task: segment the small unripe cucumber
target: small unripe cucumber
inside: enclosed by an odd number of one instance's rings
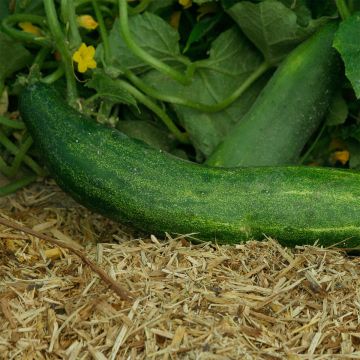
[[[232,169],[214,168],[189,162],[152,148],[139,141],[133,140],[116,130],[97,123],[69,107],[54,89],[41,82],[28,87],[22,94],[20,100],[20,112],[51,174],[62,188],[82,204],[113,219],[130,223],[145,231],[162,235],[166,232],[173,234],[183,234],[196,233],[196,237],[226,243],[237,243],[251,238],[262,239],[264,234],[275,238],[286,245],[307,244],[319,239],[321,244],[330,245],[345,240],[340,246],[351,247],[360,245],[360,177],[358,173],[343,170],[307,167],[281,167],[237,168]]]
[[[324,118],[338,84],[341,73],[341,68],[338,55],[332,45],[334,34],[337,28],[337,24],[332,22],[327,24],[309,39],[298,46],[284,61],[278,68],[253,105],[241,120],[207,160],[208,165],[223,167],[246,166],[263,166],[297,164],[302,150],[309,139]]]

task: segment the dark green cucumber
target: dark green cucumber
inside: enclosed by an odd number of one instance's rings
[[[328,23],[317,33],[296,48],[279,67],[243,119],[233,128],[231,132],[207,160],[207,165],[228,167],[241,166],[264,166],[298,164],[300,154],[308,140],[318,127],[327,111],[340,77],[341,69],[338,55],[332,47],[332,40],[337,27],[337,23]]]
[[[197,238],[216,240],[222,243],[234,243],[253,238],[262,239],[264,235],[274,237],[287,246],[312,243],[319,238],[321,244],[328,245],[345,240],[340,246],[354,247],[360,244],[360,175],[350,171],[309,167],[271,167],[226,169],[209,167],[185,161],[150,147],[139,141],[131,139],[120,132],[97,123],[69,107],[53,89],[40,83],[28,87],[23,93],[20,100],[20,112],[51,174],[62,188],[82,204],[113,219],[130,223],[143,230],[157,234],[172,233],[182,234],[197,233]]]

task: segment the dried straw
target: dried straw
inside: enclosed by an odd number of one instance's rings
[[[262,242],[253,241],[235,246],[218,246],[210,243],[192,244],[185,237],[159,239],[154,236],[139,238],[134,232],[88,211],[76,204],[51,183],[45,185],[38,184],[2,201],[2,218],[12,218],[11,224],[3,220],[0,229],[0,358],[9,359],[315,359],[360,359],[360,260],[337,250],[310,246],[286,249],[270,238]],[[126,292],[125,297],[110,287],[108,278]],[[14,221],[18,224],[17,228],[12,227]]]

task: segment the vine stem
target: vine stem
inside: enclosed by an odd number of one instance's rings
[[[19,150],[17,146],[10,141],[4,133],[0,130],[0,143],[11,153],[16,156]],[[33,170],[36,174],[40,176],[44,176],[45,175],[45,171],[29,156],[28,155],[24,155],[23,162]]]
[[[129,13],[131,13],[133,15],[138,14],[146,10],[147,7],[151,4],[152,0],[141,0],[139,4],[135,7],[130,7],[129,9]]]
[[[142,91],[148,95],[159,100],[175,104],[186,106],[200,111],[212,113],[218,112],[224,109],[230,105],[240,97],[251,85],[271,67],[267,62],[263,62],[231,95],[220,102],[216,104],[212,105],[201,103],[194,102],[190,100],[162,93],[154,88],[148,85],[132,72],[130,70],[126,70],[125,73],[126,77],[136,86]]]
[[[42,16],[27,14],[14,14],[7,17],[3,20],[1,24],[4,32],[13,38],[23,42],[28,43],[34,44],[39,46],[50,47],[52,46],[51,40],[43,36],[40,36],[19,30],[13,27],[14,24],[18,24],[20,22],[28,22],[44,27],[46,24],[46,19]]]
[[[135,43],[130,32],[128,24],[128,17],[127,4],[126,0],[119,0],[119,18],[120,32],[122,36],[124,41],[130,50],[138,57],[150,65],[166,75],[184,85],[188,85],[191,81],[191,76],[195,69],[194,65],[189,68],[185,75],[179,72],[153,56],[144,50]]]
[[[23,122],[19,120],[12,120],[4,116],[0,115],[0,124],[10,128],[23,130],[24,128],[25,130],[25,126]]]
[[[63,66],[59,66],[54,72],[41,79],[41,81],[47,84],[51,84],[55,82],[57,80],[61,78],[64,74],[64,68]]]
[[[72,50],[76,49],[81,45],[82,41],[77,24],[75,8],[73,0],[62,0],[61,3],[61,14],[63,21],[66,25],[69,31],[69,46]]]
[[[15,157],[11,165],[9,167],[1,157],[1,170],[6,176],[11,178],[15,176],[16,175],[21,164],[27,152],[31,146],[33,142],[31,138],[32,137],[27,137],[27,138],[20,146],[17,150]]]
[[[36,181],[37,177],[36,175],[29,175],[17,180],[16,180],[8,184],[1,187],[0,188],[0,197],[3,197],[11,194],[26,186],[35,181]]]
[[[74,0],[75,7],[81,6],[91,2],[93,0]],[[116,5],[118,0],[97,0],[104,3],[109,3],[113,5]]]
[[[19,168],[24,159],[25,156],[27,152],[33,143],[33,139],[29,136],[19,147],[12,164],[11,165],[11,171],[9,175],[7,176],[12,177],[14,177],[18,171]]]
[[[173,134],[179,142],[187,144],[189,142],[187,134],[180,131],[169,116],[158,106],[147,97],[130,84],[122,80],[118,80],[120,85],[132,95],[134,96],[134,98],[154,112],[164,123]]]
[[[300,159],[299,161],[299,165],[302,165],[312,152],[320,139],[326,127],[326,122],[324,122],[314,141],[313,142],[305,153]]]
[[[346,0],[335,0],[336,5],[339,13],[342,19],[343,20],[344,20],[350,16],[351,14],[346,2]]]
[[[44,5],[49,27],[55,42],[57,48],[60,53],[63,62],[67,84],[67,96],[69,103],[73,106],[75,106],[78,95],[77,96],[77,91],[74,73],[73,74],[72,58],[65,41],[65,38],[60,25],[53,0],[44,0]]]
[[[46,58],[50,51],[50,49],[46,47],[42,47],[38,52],[31,66],[31,68],[35,68],[36,66],[39,70],[41,69]]]
[[[106,64],[109,62],[111,54],[109,41],[107,32],[103,17],[99,6],[97,0],[92,0],[92,4],[95,14],[97,20],[99,25],[100,34],[102,41],[104,52],[104,59]]]

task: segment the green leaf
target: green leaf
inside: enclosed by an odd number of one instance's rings
[[[130,17],[129,20],[129,26],[132,37],[135,43],[150,54],[158,59],[166,62],[177,60],[180,56],[180,51],[178,42],[179,38],[178,32],[160,17],[147,11],[146,13]],[[120,75],[126,68],[135,71],[139,71],[147,69],[148,65],[132,53],[127,46],[121,36],[119,26],[118,18],[114,23],[113,27],[109,35],[109,39],[111,50],[111,58],[110,65],[114,68],[118,70]],[[99,45],[96,52],[96,58],[101,61],[103,54],[103,46]]]
[[[24,48],[21,44],[17,42],[13,39],[1,32],[0,33],[0,79],[3,80],[10,76],[14,73],[20,70],[30,63],[32,59],[32,57],[29,51]]]
[[[345,64],[345,72],[347,77],[350,81],[358,99],[360,98],[360,50],[360,14],[358,13],[351,16],[345,20],[340,23],[339,28],[335,35],[333,46],[337,49],[341,56]]]
[[[160,1],[152,1],[150,5],[148,6],[147,11],[154,13],[159,13],[163,10],[167,8],[169,8],[173,5],[177,3],[177,0],[162,0]]]
[[[251,45],[238,29],[234,28],[222,33],[213,43],[209,58],[201,62],[201,67],[197,69],[191,85],[184,86],[172,80],[155,70],[150,72],[143,77],[144,81],[166,94],[205,104],[216,104],[232,94],[240,85],[246,79],[258,68],[262,61],[261,55]],[[173,105],[177,115],[188,132],[194,145],[200,154],[208,156],[212,153],[214,149],[223,139],[248,110],[257,97],[265,82],[264,78],[254,84],[236,101],[230,106],[222,111],[215,113],[204,113],[185,106]]]
[[[334,17],[334,15],[336,16],[337,9],[336,6],[335,1],[323,0],[315,0],[317,1],[311,0],[306,0],[307,5],[310,9],[312,13],[314,18],[317,18],[321,16],[329,16]]]
[[[223,14],[221,13],[214,16],[207,18],[201,20],[195,24],[188,38],[184,49],[183,51],[185,54],[192,44],[199,41],[216,26],[219,21],[223,18]]]
[[[165,151],[169,151],[174,145],[174,140],[169,136],[170,134],[166,131],[157,127],[156,125],[144,120],[137,121],[129,120],[124,120],[118,122],[116,127],[121,131],[130,137],[140,140],[155,148],[160,149]]]
[[[290,9],[294,12],[296,13],[297,18],[297,22],[300,26],[307,27],[312,18],[310,9],[308,8],[306,4],[306,0],[295,0],[297,1],[291,0],[278,0],[280,1]]]
[[[295,47],[316,31],[316,29],[326,21],[324,17],[316,20],[309,20],[307,26],[301,26],[298,22],[298,18],[296,13],[281,2],[274,0],[268,0],[256,4],[246,1],[239,2],[226,11],[236,22],[247,36],[257,47],[263,54],[266,60],[272,64],[277,64]]]
[[[120,103],[125,104],[132,105],[136,106],[136,101],[132,95],[128,91],[124,89],[120,81],[112,78],[107,75],[104,71],[99,69],[93,72],[92,77],[86,84],[87,87],[91,88],[96,90],[97,94],[96,96],[106,99],[114,103]]]
[[[22,14],[24,13],[29,14],[44,15],[43,0],[23,0],[19,1],[15,1],[15,9],[14,13],[19,14],[17,13]]]
[[[343,124],[346,120],[348,116],[348,107],[346,102],[343,98],[340,91],[334,97],[330,106],[327,117],[326,124],[329,126],[334,126]]]

